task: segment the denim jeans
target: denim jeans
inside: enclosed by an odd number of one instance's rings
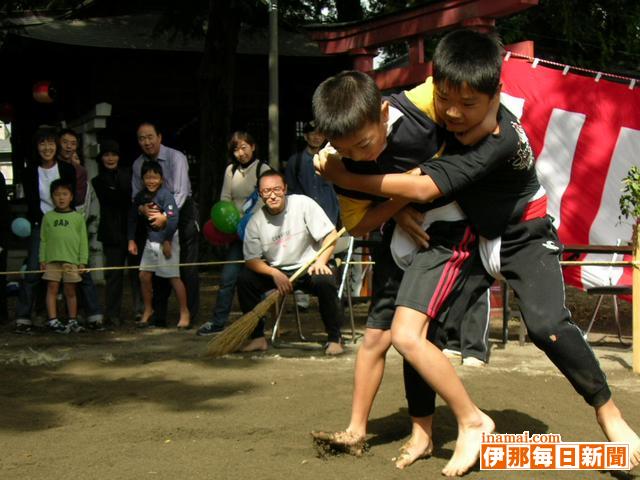
[[[245,265],[241,263],[227,264],[223,266],[217,299],[211,320],[213,324],[214,329],[222,330],[226,326],[233,302],[237,278]],[[241,241],[237,240],[232,243],[229,247],[226,258],[227,261],[239,260],[243,260],[243,245]]]
[[[41,278],[41,274],[37,273],[35,274],[25,274],[20,284],[19,293],[16,306],[16,319],[29,323],[31,318],[31,314],[34,298],[34,294]],[[26,269],[32,271],[40,269],[39,260],[40,236],[40,225],[33,224],[32,228],[32,232],[29,240],[29,244]]]

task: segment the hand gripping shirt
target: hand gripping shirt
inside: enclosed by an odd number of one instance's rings
[[[382,98],[390,103],[387,137],[387,145],[378,158],[371,161],[357,162],[347,158],[342,159],[346,168],[351,172],[361,174],[372,174],[402,173],[417,167],[430,160],[441,150],[444,140],[444,129],[438,125],[433,100],[433,86],[431,76],[424,83],[410,90]],[[384,198],[351,190],[347,190],[333,185],[339,196],[340,206],[343,225],[350,229],[358,224],[372,204],[387,200]],[[451,199],[440,199],[430,204],[412,204],[418,210],[423,211],[449,203]]]
[[[499,134],[488,136],[472,147],[459,144],[453,135],[447,136],[445,156],[424,163],[421,167],[423,173],[430,176],[445,196],[454,196],[471,223],[483,237],[490,239],[500,236],[509,224],[518,223],[528,202],[540,189],[534,166],[534,157],[525,132],[515,116],[502,105],[499,111]]]

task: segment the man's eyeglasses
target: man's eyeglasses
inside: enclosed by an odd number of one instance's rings
[[[272,194],[270,193],[274,193],[277,195],[281,195],[284,191],[284,187],[280,186],[275,186],[277,187],[269,188],[264,188],[259,191],[260,195],[263,197],[268,197]]]

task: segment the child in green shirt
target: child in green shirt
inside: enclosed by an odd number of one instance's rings
[[[85,330],[77,322],[77,309],[76,284],[83,280],[80,275],[88,261],[88,239],[84,217],[73,209],[73,187],[60,178],[52,182],[50,187],[51,197],[55,208],[44,215],[41,227],[41,240],[39,256],[41,264],[41,269],[46,271],[42,278],[48,281],[46,297],[46,303],[48,318],[47,327],[53,332],[65,334],[72,332],[79,332]],[[57,297],[61,280],[67,304],[68,321],[66,325],[57,318]]]

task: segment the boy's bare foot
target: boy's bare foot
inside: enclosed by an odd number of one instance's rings
[[[268,345],[267,341],[265,337],[260,337],[252,339],[242,347],[241,347],[239,351],[244,352],[261,351],[265,351],[268,349]]]
[[[400,449],[399,457],[394,458],[396,468],[403,469],[411,465],[416,461],[420,459],[425,458],[431,455],[433,451],[433,443],[431,439],[428,439],[426,445],[424,442],[415,440],[412,438],[404,444]]]
[[[361,436],[349,431],[327,432],[315,431],[310,433],[317,444],[324,447],[328,447],[328,449],[346,453],[359,457],[362,456],[366,448],[365,436]]]
[[[433,415],[422,417],[411,417],[412,425],[412,429],[411,436],[407,442],[400,448],[399,456],[394,459],[396,468],[403,469],[411,465],[416,461],[422,458],[426,458],[432,454],[433,448],[432,426],[433,420]]]
[[[179,320],[177,326],[178,329],[186,329],[190,328],[190,315],[188,311],[180,314]]]
[[[154,312],[151,310],[147,311],[146,309],[142,314],[141,319],[134,324],[138,327],[145,327],[150,325],[150,321],[152,317]]]
[[[631,469],[640,465],[640,438],[631,428],[624,419],[619,409],[617,408],[612,399],[600,407],[596,408],[596,414],[597,420],[607,438],[611,442],[625,443],[629,444],[629,454]]]
[[[442,470],[442,474],[446,476],[461,476],[474,466],[479,457],[483,433],[490,433],[494,431],[495,425],[492,419],[478,409],[478,420],[470,424],[458,426],[458,436],[456,442],[456,446],[453,455],[447,464]]]
[[[336,342],[328,342],[326,347],[325,350],[325,354],[328,355],[339,355],[343,353],[344,353],[344,348],[340,343]]]

